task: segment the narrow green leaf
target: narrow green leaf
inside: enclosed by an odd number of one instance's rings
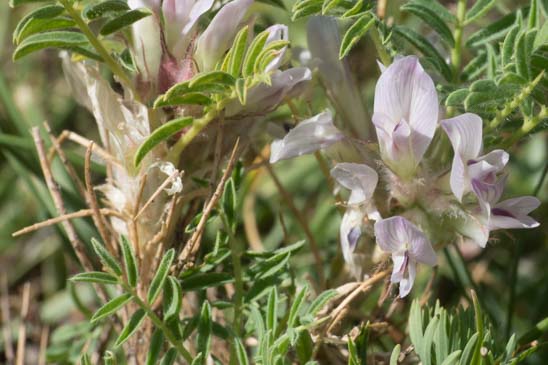
[[[128,283],[131,287],[135,288],[137,284],[138,273],[137,260],[133,248],[127,239],[123,234],[120,239],[120,243],[124,264],[125,269]]]
[[[248,26],[246,26],[240,30],[236,36],[233,43],[228,64],[228,73],[235,77],[239,75],[243,64],[244,56],[246,52],[247,42],[249,31]]]
[[[516,336],[514,333],[509,340],[505,348],[505,357],[504,362],[508,362],[511,359],[516,348],[517,342]]]
[[[464,26],[471,23],[482,17],[496,4],[496,0],[477,0],[471,8],[467,12],[465,17]]]
[[[407,27],[398,26],[394,28],[394,32],[398,35],[406,40],[410,43],[427,57],[431,59],[438,68],[443,77],[447,80],[451,80],[451,71],[444,59],[434,47],[423,36],[419,34]]]
[[[25,24],[22,28],[20,32],[17,36],[16,42],[19,43],[30,36],[35,34],[40,33],[56,30],[71,28],[75,28],[76,24],[73,20],[67,17],[58,17],[51,19],[32,19]]]
[[[234,282],[233,275],[229,273],[219,272],[211,272],[207,273],[199,273],[186,277],[182,278],[181,283],[182,288],[185,292],[201,290],[210,287],[215,287]]]
[[[469,339],[462,353],[462,356],[459,363],[461,365],[470,365],[472,360],[473,355],[475,346],[478,341],[478,334],[476,331]]]
[[[306,313],[312,315],[310,316],[315,316],[330,300],[334,298],[338,295],[337,291],[333,289],[329,289],[319,294],[310,305],[307,310]]]
[[[530,7],[528,19],[528,29],[532,30],[536,28],[539,24],[540,18],[540,13],[538,5],[538,0],[531,0],[530,5]]]
[[[497,71],[497,59],[496,54],[494,48],[491,44],[486,44],[487,52],[487,77],[491,79],[494,79]]]
[[[461,350],[457,350],[453,352],[446,358],[445,358],[441,364],[442,365],[454,365],[458,364],[458,362],[460,355],[462,351]]]
[[[235,91],[239,101],[241,105],[245,105],[246,104],[247,96],[247,91],[246,80],[242,78],[238,78],[235,84]]]
[[[349,338],[348,345],[348,352],[349,354],[348,365],[361,365],[361,364],[357,351],[355,343],[353,339]]]
[[[106,303],[96,311],[93,315],[90,320],[91,323],[94,323],[102,319],[115,313],[132,299],[132,295],[129,293],[125,293],[113,299]]]
[[[359,18],[346,32],[343,37],[339,53],[339,59],[344,58],[350,51],[354,46],[367,32],[375,23],[375,19],[368,12]]]
[[[115,14],[126,11],[131,10],[126,1],[120,0],[108,0],[97,3],[92,3],[88,5],[83,9],[82,13],[83,17],[89,20],[93,20],[108,15]]]
[[[440,36],[450,47],[454,47],[454,39],[451,31],[442,18],[434,11],[430,7],[423,5],[419,3],[409,2],[402,6],[401,10],[409,12],[413,14],[421,19],[440,35]]]
[[[29,54],[46,48],[58,48],[72,50],[77,52],[82,50],[88,43],[86,37],[82,34],[78,32],[64,31],[51,31],[53,32],[40,33],[32,35],[27,38],[20,43],[14,52],[13,56],[13,60],[16,61]]]
[[[15,7],[26,4],[42,2],[52,2],[55,0],[9,0],[9,3],[10,7]]]
[[[104,284],[111,284],[113,285],[118,284],[118,279],[114,276],[108,273],[100,272],[84,272],[73,276],[70,280],[74,282],[84,282]]]
[[[417,349],[422,363],[425,365],[432,365],[431,353],[432,355],[432,346],[434,335],[438,325],[439,319],[438,317],[434,317],[429,323],[424,333],[424,336],[422,340],[422,345],[420,349]]]
[[[157,145],[183,129],[184,128],[190,125],[194,120],[190,117],[183,117],[169,121],[153,131],[146,141],[144,141],[138,149],[135,156],[134,161],[135,166],[138,166],[145,156]]]
[[[267,67],[275,58],[279,57],[282,53],[284,49],[290,43],[285,40],[276,40],[268,43],[263,49],[258,56],[253,67],[253,71],[256,73],[264,73]]]
[[[515,48],[516,38],[520,30],[520,28],[516,25],[508,32],[504,40],[501,51],[501,59],[503,66],[507,65],[511,62],[514,52]]]
[[[447,23],[453,23],[453,24],[457,23],[456,17],[450,12],[446,6],[441,4],[436,0],[411,0],[415,4],[419,4],[432,10],[437,14]]]
[[[184,105],[209,105],[214,101],[204,94],[199,92],[190,92],[182,95],[175,95],[169,99],[164,95],[157,98],[155,102],[153,107],[156,109],[163,107],[168,107]]]
[[[162,359],[160,363],[160,365],[173,365],[177,357],[177,350],[174,348],[170,348],[166,353]]]
[[[259,55],[263,49],[265,45],[267,39],[269,35],[269,31],[263,31],[253,39],[246,53],[245,57],[243,61],[242,72],[243,77],[247,77],[253,74],[254,66]]]
[[[169,249],[164,255],[159,265],[155,275],[152,280],[147,294],[147,300],[149,304],[153,304],[165,283],[168,274],[175,255],[175,249]]]
[[[110,254],[102,244],[98,242],[95,238],[91,238],[91,243],[93,247],[95,252],[104,266],[109,269],[118,276],[122,276],[122,270],[117,262]]]
[[[296,3],[292,12],[292,21],[309,16],[310,15],[316,14],[321,12],[323,2],[320,0],[307,0]],[[358,1],[364,1],[360,0]]]
[[[530,75],[529,62],[530,56],[529,51],[527,48],[527,32],[521,32],[521,34],[517,37],[515,50],[514,55],[516,63],[516,69],[518,74],[526,80],[530,80]]]
[[[341,17],[342,19],[352,17],[355,15],[359,14],[359,13],[362,9],[363,8],[364,0],[358,0],[353,7],[346,11]]]
[[[287,328],[291,328],[295,326],[299,314],[304,302],[306,296],[308,292],[308,287],[304,286],[297,294],[294,299],[289,312],[287,323]]]
[[[267,305],[267,309],[266,326],[267,330],[271,330],[273,334],[276,334],[277,324],[278,319],[277,318],[278,297],[278,293],[275,285],[271,290],[268,298]]]
[[[422,349],[423,327],[422,311],[418,300],[413,300],[412,304],[410,309],[408,322],[409,324],[409,336],[412,344],[414,345],[415,349]]]
[[[467,47],[477,47],[485,43],[504,37],[507,32],[512,26],[516,18],[516,13],[512,13],[482,28],[473,34],[467,39],[466,44]]]
[[[199,74],[189,81],[189,87],[192,88],[202,85],[207,84],[219,84],[228,86],[232,86],[235,82],[235,78],[230,74],[225,72],[219,71],[212,71],[208,72],[204,72]]]
[[[191,364],[192,365],[200,365],[204,363],[204,357],[202,353],[200,351],[194,358]]]
[[[439,315],[439,323],[436,330],[435,337],[433,341],[435,349],[436,363],[439,363],[449,355],[450,348],[449,347],[449,337],[447,332],[448,324],[448,320],[447,313],[443,308]]]
[[[51,19],[55,18],[60,15],[65,11],[64,7],[56,5],[48,5],[43,7],[38,8],[32,11],[23,17],[18,23],[13,33],[13,39],[16,44],[20,43],[20,34],[30,21],[35,20],[44,20]]]
[[[140,8],[138,9],[131,10],[121,15],[106,22],[100,30],[100,34],[104,36],[112,34],[119,31],[144,18],[152,15],[152,11],[146,8]]]
[[[164,318],[169,318],[173,316],[178,317],[180,311],[182,300],[182,290],[181,286],[176,278],[172,276],[168,276],[168,279],[165,284],[164,295]]]
[[[198,324],[196,344],[197,342],[197,352],[201,352],[206,359],[208,356],[211,344],[212,323],[210,303],[206,300],[202,306]]]
[[[337,7],[342,1],[343,0],[327,0],[323,2],[322,9],[322,15],[326,15],[329,11]]]
[[[477,56],[468,63],[463,69],[461,77],[464,81],[477,79],[485,69],[487,66],[487,52],[480,52]]]
[[[157,364],[158,359],[162,349],[164,341],[164,335],[161,329],[156,329],[151,337],[149,349],[145,363],[145,365],[153,365]]]
[[[445,103],[446,106],[460,106],[463,104],[466,97],[469,93],[469,90],[466,88],[462,88],[464,89],[459,89],[454,91],[447,96]]]
[[[472,358],[472,365],[480,365],[481,359],[482,358],[481,353],[481,348],[483,344],[484,338],[484,326],[483,315],[479,301],[476,292],[473,290],[471,290],[471,295],[473,303],[475,320],[476,330],[478,334],[478,340],[476,346],[474,350],[474,354]]]
[[[142,309],[138,309],[132,316],[129,321],[126,325],[122,330],[119,336],[115,342],[114,347],[118,347],[122,345],[126,341],[137,331],[146,316],[146,312]]]
[[[390,361],[389,365],[397,365],[398,359],[401,351],[401,347],[400,344],[397,344],[394,348],[391,354]]]
[[[234,341],[235,351],[238,365],[249,365],[249,361],[246,350],[241,341],[239,338],[235,338]]]
[[[253,327],[260,342],[264,335],[265,337],[266,331],[265,324],[263,320],[263,318],[258,308],[254,305],[250,305],[249,308],[250,312],[250,316],[249,317],[253,324]]]
[[[179,83],[178,83],[172,86],[171,88],[167,90],[165,94],[159,97],[156,101],[157,102],[161,99],[167,99],[165,100],[172,98],[177,95],[181,95],[186,93],[190,91],[189,84],[188,80],[183,82]]]
[[[235,222],[236,217],[237,201],[237,197],[233,179],[231,178],[226,182],[223,195],[221,200],[221,204],[224,212],[227,218],[229,223],[232,224]]]

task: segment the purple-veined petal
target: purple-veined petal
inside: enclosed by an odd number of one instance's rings
[[[468,161],[468,172],[470,179],[475,179],[484,181],[493,184],[496,179],[496,174],[502,170],[508,162],[509,158],[508,153],[499,149],[490,152],[473,160]]]
[[[375,91],[374,114],[384,114],[396,124],[403,120],[407,121],[411,132],[409,144],[413,154],[414,167],[420,162],[433,136],[437,126],[439,109],[438,99],[435,87],[432,80],[419,63],[417,58],[413,56],[408,56],[395,61],[382,73],[377,83]],[[379,128],[378,122],[375,127]]]
[[[352,253],[353,253],[360,238],[362,233],[361,228],[364,216],[364,213],[360,209],[352,208],[348,208],[343,216],[340,227],[340,238],[342,254],[347,263],[353,263]]]
[[[253,0],[234,0],[227,4],[218,12],[202,35],[198,38],[196,51],[195,55],[201,71],[207,71],[212,70],[221,57],[227,50],[230,46],[240,27]]]
[[[498,203],[491,208],[491,215],[489,223],[491,229],[529,228],[534,228],[540,225],[539,223],[527,215],[540,206],[540,202],[537,198],[530,196],[525,196],[506,200]]]
[[[270,33],[265,43],[267,44],[274,41],[284,40],[288,40],[288,26],[280,24],[275,24],[266,29]],[[282,64],[284,60],[284,55],[285,57],[287,47],[280,50],[278,56],[273,59],[265,68],[265,72],[269,72],[278,69]]]
[[[441,125],[448,137],[453,147],[455,155],[459,155],[464,162],[479,156],[482,148],[482,120],[478,115],[471,113],[466,113],[450,119],[442,120]]]
[[[415,280],[416,274],[416,264],[414,260],[410,259],[408,264],[407,267],[407,275],[402,278],[399,285],[399,294],[400,298],[403,298],[407,296],[410,292],[413,286]]]
[[[391,276],[391,282],[395,283],[399,283],[406,275],[407,267],[409,263],[409,256],[406,251],[399,251],[392,254],[393,270]]]
[[[507,177],[508,176],[504,175],[495,182],[491,183],[484,181],[476,179],[472,179],[471,183],[472,189],[476,195],[478,199],[480,206],[485,214],[486,213],[488,217],[490,213],[491,206],[498,202],[503,193],[506,182]]]
[[[177,59],[182,59],[185,55],[188,46],[191,40],[193,30],[200,16],[209,10],[213,4],[214,0],[164,0],[162,4],[162,9],[165,21],[165,32],[167,45],[172,55]]]
[[[317,150],[325,148],[345,137],[333,124],[332,115],[328,110],[311,118],[301,122],[294,128],[281,140],[277,140],[272,143],[271,148],[270,163],[274,163],[281,160],[292,158],[313,152]]]
[[[399,216],[396,216],[380,220],[375,223],[374,228],[377,243],[383,251],[392,253],[405,250],[405,245],[408,241],[407,236],[408,221],[404,218]]]
[[[263,115],[271,111],[287,98],[293,97],[293,95],[297,95],[311,78],[311,73],[309,69],[304,67],[298,67],[280,71],[274,71],[271,75],[271,84],[262,83],[257,85],[248,91],[246,105],[242,105],[237,99],[227,105],[225,115],[229,117],[237,115]]]
[[[372,197],[378,182],[378,175],[375,170],[366,165],[353,163],[338,163],[331,171],[331,175],[339,184],[352,191],[348,201],[349,204],[355,204],[363,202],[370,199]]]
[[[469,238],[483,248],[485,247],[489,238],[489,229],[486,223],[487,219],[481,216],[481,211],[479,215],[467,214],[465,218],[456,223],[455,228],[458,232],[464,236]]]

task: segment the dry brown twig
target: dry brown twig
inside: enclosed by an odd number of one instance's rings
[[[12,339],[10,327],[11,320],[9,299],[9,295],[8,280],[6,272],[2,271],[1,280],[1,302],[2,322],[4,325],[2,326],[4,343],[4,355],[6,359],[7,363],[13,363],[14,354],[12,346]]]
[[[86,151],[84,163],[85,187],[86,187],[85,194],[87,202],[93,212],[92,217],[94,223],[97,228],[102,239],[110,253],[117,256],[118,252],[117,245],[115,245],[110,234],[109,233],[106,228],[106,223],[100,209],[93,187],[91,179],[91,167],[90,169],[92,151],[95,143],[91,142],[88,146]]]
[[[198,250],[200,246],[201,238],[207,222],[208,217],[222,195],[226,183],[235,165],[239,143],[239,138],[234,146],[225,171],[215,191],[209,200],[204,209],[195,231],[184,247],[178,258],[177,269],[181,269],[187,262],[191,260]]]
[[[32,130],[32,135],[35,143],[44,177],[49,191],[59,215],[63,216],[67,214],[59,187],[54,179],[49,165],[47,159],[45,147],[38,127],[34,127]],[[76,232],[69,220],[63,220],[61,223],[63,226],[71,244],[79,261],[87,271],[93,271],[93,266],[86,254],[82,243],[78,237]]]
[[[30,299],[30,282],[26,282],[23,288],[20,315],[20,322],[18,332],[18,337],[16,358],[15,365],[24,365],[26,337],[26,324],[29,311]]]
[[[55,224],[64,222],[73,219],[86,217],[91,216],[95,213],[92,209],[83,209],[76,212],[71,213],[67,213],[63,215],[40,222],[34,224],[26,227],[15,232],[11,234],[14,237],[29,233]],[[99,212],[102,215],[110,216],[114,216],[121,219],[125,219],[126,217],[118,211],[108,208],[101,208]]]

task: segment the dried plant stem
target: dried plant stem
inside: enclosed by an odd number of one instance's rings
[[[309,245],[314,257],[315,263],[320,285],[321,288],[325,288],[326,282],[325,276],[323,270],[322,258],[321,257],[318,245],[311,231],[307,221],[301,212],[295,205],[291,196],[283,186],[270,164],[264,159],[264,165],[286,204],[287,204],[289,208],[297,219],[297,221],[303,230],[308,240]]]
[[[92,217],[101,237],[107,248],[116,257],[118,253],[117,245],[114,244],[109,233],[106,228],[106,224],[101,213],[93,187],[91,179],[91,168],[90,170],[91,159],[94,143],[92,142],[87,147],[84,164],[84,169],[86,193],[86,199],[93,212]]]
[[[86,217],[94,215],[93,209],[83,209],[76,212],[71,213],[67,213],[63,215],[40,222],[39,222],[15,232],[11,234],[14,237],[29,233],[58,223],[62,223],[73,219]],[[126,217],[118,211],[112,209],[106,208],[101,208],[98,212],[102,215],[107,215],[114,216],[121,219],[125,219]]]
[[[18,338],[16,359],[15,364],[18,365],[24,365],[25,352],[26,336],[26,322],[29,310],[30,298],[30,282],[26,282],[23,288],[22,301],[21,305],[20,318],[21,321],[19,325],[18,334]]]
[[[86,148],[90,145],[90,144],[94,142],[74,132],[68,130],[64,130],[57,139],[59,146],[67,139],[77,144]],[[122,167],[119,161],[118,161],[104,149],[96,145],[95,144],[93,151],[98,156],[109,163],[118,167]]]
[[[38,365],[46,365],[46,352],[48,343],[50,328],[49,330],[49,326],[44,326],[42,329],[40,339],[39,357],[39,361]]]
[[[11,330],[7,324],[11,323],[10,312],[9,295],[8,280],[6,272],[2,272],[1,279],[1,303],[2,321],[3,325],[2,328],[4,343],[4,353],[7,363],[13,363],[14,354],[12,346],[12,341]]]
[[[54,179],[49,165],[47,159],[45,147],[38,127],[34,127],[32,130],[33,139],[36,146],[41,166],[47,186],[49,190],[58,213],[62,216],[67,214],[59,187]],[[65,219],[61,222],[78,259],[84,268],[88,271],[93,271],[93,266],[86,254],[83,245],[70,221]]]
[[[364,281],[353,291],[332,311],[330,315],[331,319],[327,328],[327,333],[330,333],[332,329],[342,318],[343,310],[359,295],[367,291],[373,287],[377,283],[383,280],[390,272],[390,270],[385,270],[374,274],[374,275]]]
[[[179,171],[175,171],[169,176],[164,181],[149,198],[147,201],[135,216],[133,219],[135,222],[139,218],[154,201],[171,182],[179,175]]]
[[[231,155],[224,173],[215,191],[204,208],[199,222],[193,234],[186,244],[179,256],[177,265],[178,269],[182,269],[183,265],[193,258],[200,246],[201,237],[205,228],[209,215],[221,197],[224,190],[224,187],[234,167],[236,160],[237,152],[239,144],[239,138],[233,148]]]

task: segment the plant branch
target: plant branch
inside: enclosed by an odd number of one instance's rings
[[[456,16],[457,22],[455,26],[454,34],[453,34],[455,43],[454,47],[451,52],[451,62],[453,70],[453,77],[455,82],[458,82],[459,79],[462,61],[462,43],[464,23],[466,12],[467,4],[467,0],[458,0],[457,7],[457,12]]]

